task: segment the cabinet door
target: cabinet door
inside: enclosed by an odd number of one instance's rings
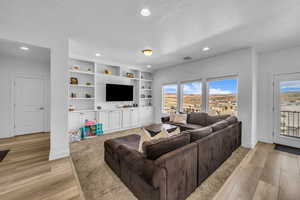
[[[121,111],[110,111],[109,116],[109,121],[110,129],[113,130],[120,129],[121,127]]]
[[[86,120],[91,121],[96,121],[96,112],[84,112],[86,113],[81,113],[81,117],[83,124],[84,124]]]
[[[131,110],[127,109],[125,110],[123,110],[122,113],[122,128],[127,128],[131,126]]]
[[[104,112],[99,112],[99,123],[102,123],[103,127],[103,131],[107,131],[110,130],[109,121],[109,112],[102,111]]]
[[[153,123],[154,115],[153,108],[149,107],[150,108],[146,108],[147,110],[146,111],[147,115],[146,113],[146,120],[145,118],[146,124],[150,124]]]
[[[131,126],[137,126],[139,123],[139,110],[137,109],[131,109]]]
[[[73,113],[69,113],[69,125],[68,127],[69,131],[73,131],[77,130],[82,126],[81,121],[82,123],[80,113],[75,112]]]

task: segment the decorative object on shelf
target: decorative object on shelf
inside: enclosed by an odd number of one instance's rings
[[[103,108],[101,106],[97,106],[97,110],[101,110]]]
[[[104,74],[111,75],[112,75],[112,70],[106,69],[104,70]]]
[[[103,130],[102,126],[104,126],[100,123],[97,123],[92,121],[88,121],[86,120],[85,126],[81,128],[80,127],[81,138],[83,139],[89,137],[99,136],[103,134]]]
[[[71,98],[76,98],[77,96],[77,94],[73,92],[71,94]]]
[[[141,98],[145,98],[146,96],[147,95],[143,94],[142,93]]]
[[[73,67],[72,65],[72,70],[80,70],[80,66],[76,65],[74,65]]]
[[[92,84],[89,82],[86,83],[87,86],[91,86]]]
[[[133,104],[133,107],[138,107],[138,104]]]
[[[149,86],[148,89],[151,89],[151,86]]]
[[[142,86],[142,89],[145,89],[145,86]]]
[[[89,68],[88,67],[87,71],[90,72],[93,70]]]
[[[70,112],[75,111],[75,108],[72,104],[71,106],[70,104],[69,109]]]
[[[141,79],[144,79],[144,77],[145,76],[141,75]]]
[[[73,131],[69,131],[69,139],[71,143],[76,142],[82,141],[81,140],[81,135],[79,131],[80,130],[77,130]]]
[[[151,98],[152,98],[152,95],[149,95],[146,97]]]
[[[129,78],[134,78],[134,74],[132,73],[126,73],[126,76]]]
[[[78,85],[78,79],[75,77],[70,77],[70,84],[74,85]]]
[[[92,95],[87,93],[85,95],[86,98],[92,98]]]

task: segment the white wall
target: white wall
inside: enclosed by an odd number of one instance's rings
[[[259,87],[258,92],[259,97],[258,102],[258,134],[258,140],[271,143],[273,142],[273,138],[272,134],[273,130],[273,113],[272,109],[273,103],[273,88],[272,84],[274,75],[287,73],[291,73],[300,72],[300,46],[295,48],[285,49],[278,51],[259,54],[258,59],[258,83]]]
[[[45,95],[46,104],[45,107],[45,131],[50,131],[50,103],[49,99],[50,95],[50,60],[45,62],[35,60],[27,59],[23,57],[17,57],[9,55],[0,54],[0,91],[1,95],[0,104],[0,128],[1,126],[0,138],[11,137],[14,135],[11,129],[13,125],[12,116],[11,117],[13,103],[13,99],[11,99],[11,94],[13,85],[11,84],[16,74],[42,76],[46,78]]]
[[[154,95],[155,117],[156,122],[159,122],[162,115],[161,111],[162,99],[162,93],[161,88],[163,84],[173,83],[175,82],[211,78],[236,75],[238,76],[238,117],[243,122],[242,139],[242,145],[246,147],[254,147],[256,139],[252,139],[252,135],[255,130],[252,131],[253,126],[252,125],[252,93],[256,90],[252,91],[253,79],[253,69],[255,66],[255,50],[248,48],[220,55],[195,62],[171,67],[159,70],[154,73]]]

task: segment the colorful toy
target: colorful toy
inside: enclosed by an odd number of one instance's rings
[[[103,134],[102,124],[98,123],[96,123],[89,125],[85,125],[84,127],[80,128],[81,136],[82,140],[83,139],[88,137],[99,136]],[[92,123],[94,122],[85,122],[88,124]]]

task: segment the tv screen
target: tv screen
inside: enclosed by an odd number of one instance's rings
[[[134,87],[131,85],[124,85],[110,84],[106,84],[106,101],[110,102],[113,101],[133,101],[133,91]]]

